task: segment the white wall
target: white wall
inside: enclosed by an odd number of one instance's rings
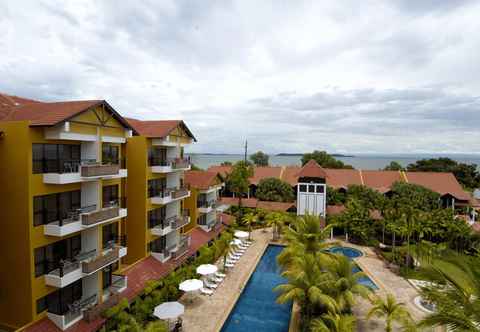
[[[325,217],[326,209],[326,184],[315,184],[299,183],[297,187],[297,215],[303,215],[307,214]],[[315,192],[300,192],[301,185],[306,185],[307,187],[311,185],[315,185]],[[317,187],[323,187],[323,193],[317,193],[316,190]]]

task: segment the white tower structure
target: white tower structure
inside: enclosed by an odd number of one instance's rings
[[[314,160],[310,160],[298,173],[297,193],[297,215],[304,215],[306,214],[325,217],[326,213],[326,173],[322,167]]]

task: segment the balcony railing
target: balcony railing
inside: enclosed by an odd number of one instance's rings
[[[184,186],[174,189],[171,194],[172,198],[175,199],[188,195],[189,189],[189,187],[185,185]]]
[[[170,216],[172,217],[164,218],[163,221],[161,220],[157,221],[159,222],[151,229],[156,229],[161,230],[165,229],[171,226],[176,222],[177,216]]]
[[[152,166],[170,167],[174,169],[176,169],[189,168],[191,163],[189,158],[171,158],[167,159],[159,157],[151,156],[149,159],[149,165]]]
[[[175,250],[172,251],[172,257],[173,259],[177,259],[182,256],[188,251],[190,244],[190,236],[182,236]]]
[[[217,200],[210,200],[208,201],[197,201],[197,207],[200,208],[215,208],[217,204]]]
[[[190,217],[188,211],[189,210],[184,210],[181,216],[176,217],[175,220],[175,221],[172,227],[175,229],[181,228],[182,227],[186,225],[190,222]]]
[[[106,207],[92,212],[86,213],[81,214],[82,225],[89,226],[110,219],[118,217],[120,214],[120,208],[117,206],[109,206],[111,207]]]
[[[120,258],[120,246],[114,246],[116,247],[106,249],[100,254],[96,256],[90,260],[82,262],[82,272],[86,274],[90,274],[112,263]]]
[[[176,188],[165,188],[163,189],[150,189],[149,192],[149,197],[160,197],[162,198],[169,197],[175,189]]]
[[[173,159],[172,164],[172,168],[176,169],[189,168],[190,166],[190,159],[189,157],[187,158],[177,158]]]
[[[94,295],[75,301],[71,304],[68,305],[69,311],[62,316],[66,317],[64,319],[65,325],[67,325],[71,322],[79,318],[84,312],[86,310],[95,306],[95,305],[98,301],[97,298],[97,294],[94,294]]]
[[[91,177],[104,176],[115,175],[119,174],[120,170],[120,164],[107,164],[95,163],[97,164],[93,164],[81,165],[80,170],[80,175],[83,177]]]

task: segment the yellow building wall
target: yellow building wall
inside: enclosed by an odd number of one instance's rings
[[[184,201],[184,208],[188,210],[189,210],[190,216],[190,223],[183,228],[184,232],[186,233],[190,231],[196,227],[197,225],[197,221],[199,214],[197,207],[198,189],[194,188],[190,188],[190,193],[191,191],[190,197],[186,198]]]
[[[146,237],[147,229],[147,171],[148,163],[147,158],[148,138],[141,136],[134,136],[127,140],[126,148],[128,157],[127,162],[128,176],[126,185],[127,191],[127,206],[128,212],[126,226],[126,232],[128,244],[128,250],[125,262],[131,264],[143,258],[147,255],[146,245],[147,241]]]
[[[30,225],[28,221],[32,220],[30,177],[31,177],[31,137],[28,122],[0,122],[0,131],[4,131],[4,137],[0,139],[0,220],[2,236],[0,243],[1,256],[0,273],[0,326],[10,329],[19,327],[31,321],[33,317],[32,294],[32,279],[33,273],[31,259],[31,242]]]

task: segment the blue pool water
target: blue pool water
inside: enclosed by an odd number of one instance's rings
[[[291,312],[292,303],[280,305],[275,302],[276,298],[278,294],[271,290],[276,286],[286,282],[286,279],[281,276],[280,268],[277,264],[276,259],[277,255],[282,251],[283,247],[273,245],[269,245],[266,250],[233,309],[222,328],[221,332],[243,332],[247,331],[284,332],[288,331]]]
[[[351,260],[358,257],[362,256],[363,254],[362,252],[356,249],[348,247],[333,247],[329,249],[329,251],[336,254],[341,254],[347,257]],[[364,285],[374,290],[378,290],[378,286],[367,276],[359,279],[359,283]],[[352,270],[352,271],[356,273],[356,272],[363,271],[356,265],[355,265]]]

